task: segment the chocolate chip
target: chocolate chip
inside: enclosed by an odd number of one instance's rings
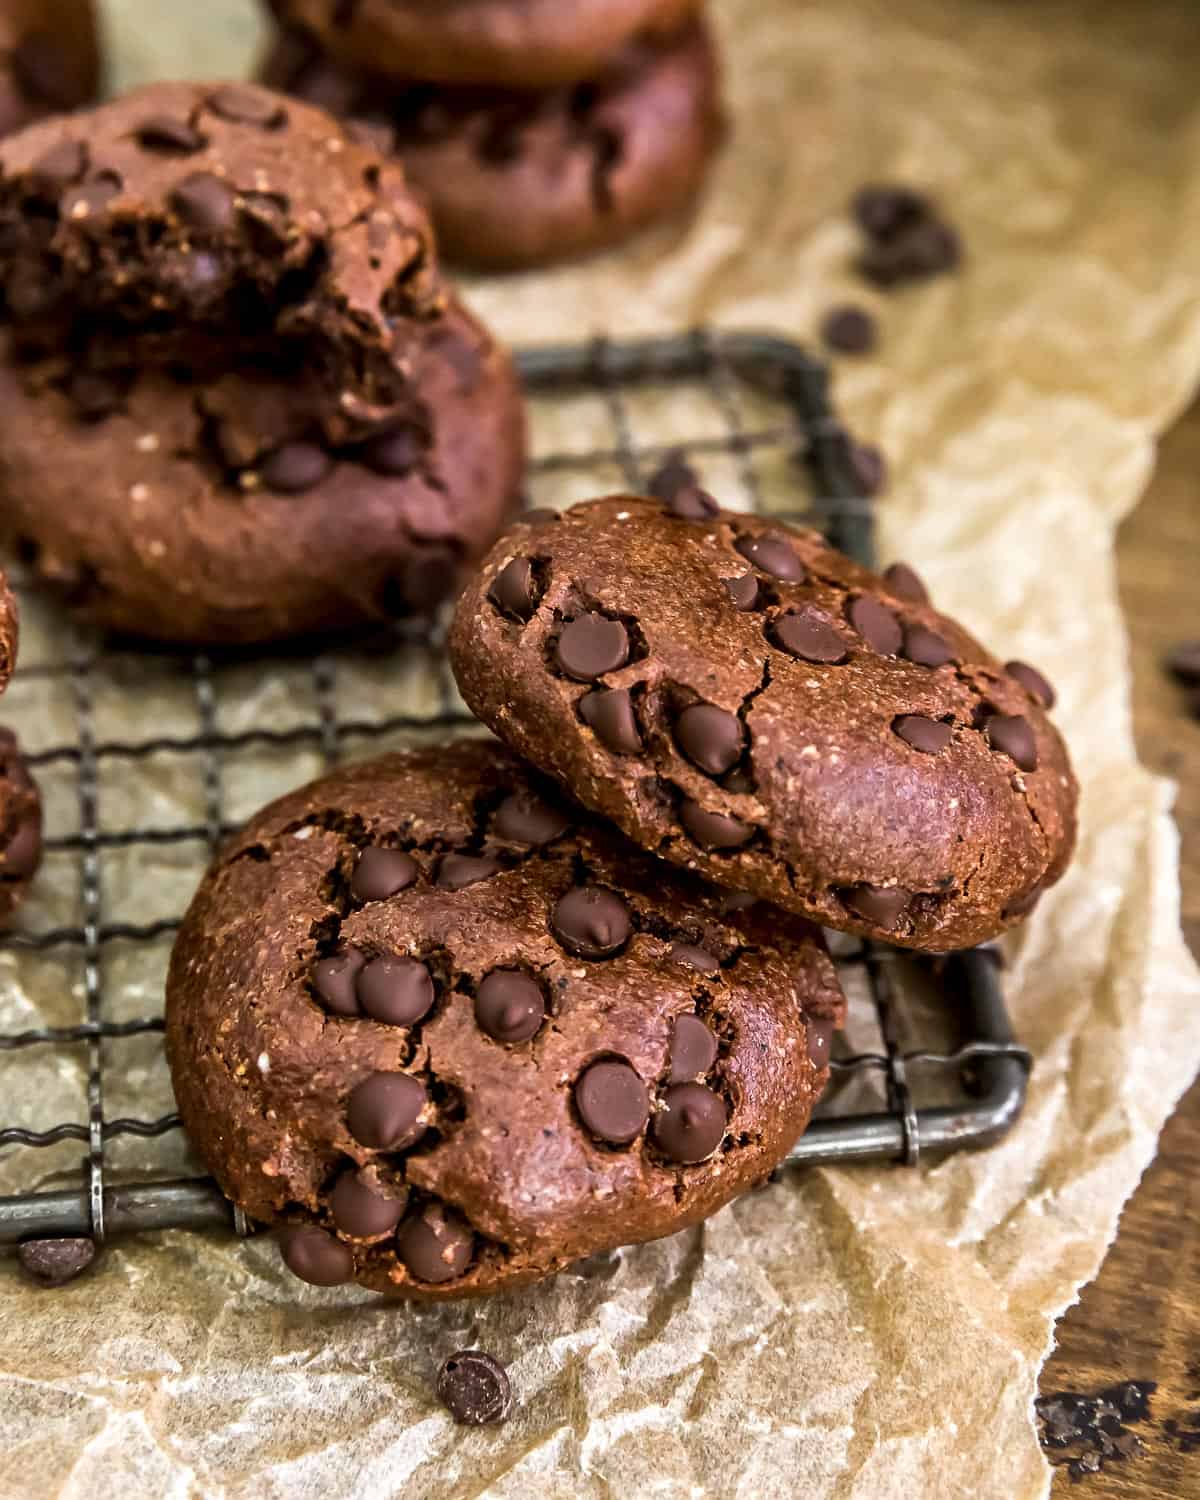
[[[714,497],[702,488],[693,469],[676,455],[666,461],[650,480],[649,494],[662,501],[671,515],[688,520],[708,520],[716,516],[721,508]]]
[[[1005,664],[1005,672],[1023,687],[1047,710],[1052,709],[1056,702],[1056,694],[1052,685],[1039,670],[1024,662],[1015,659]],[[1196,664],[1197,680],[1200,680],[1200,646],[1198,644]]]
[[[72,68],[68,61],[68,48],[73,44],[66,38],[55,34],[53,30],[41,31],[35,30],[26,33],[9,52],[9,62],[17,79],[27,96],[60,110],[68,110],[78,103]]]
[[[1036,741],[1028,720],[1022,716],[995,714],[987,719],[984,726],[988,741],[992,748],[1007,755],[1024,771],[1031,772],[1037,770],[1038,760]]]
[[[327,478],[334,468],[334,457],[313,443],[293,442],[280,447],[267,457],[260,469],[261,482],[268,490],[285,494],[297,494],[311,490]]]
[[[954,660],[956,653],[945,638],[936,632],[920,625],[909,625],[904,628],[903,655],[913,663],[935,669]]]
[[[925,605],[930,602],[928,591],[920,577],[910,566],[902,562],[895,562],[886,569],[882,576],[884,584],[893,595],[908,602]]]
[[[27,1275],[44,1287],[57,1287],[67,1284],[85,1271],[95,1259],[96,1247],[91,1238],[81,1237],[30,1240],[20,1243],[17,1248],[18,1262]]]
[[[762,572],[786,581],[801,581],[805,576],[805,570],[789,540],[782,534],[769,532],[756,536],[742,536],[735,542],[736,550]]]
[[[185,178],[171,194],[170,203],[180,219],[191,227],[208,232],[226,231],[232,224],[236,214],[236,193],[226,181],[209,172],[196,172]]]
[[[690,838],[706,850],[723,850],[741,847],[753,837],[754,827],[731,816],[707,811],[693,799],[685,799],[680,803],[679,814],[683,828]]]
[[[464,1425],[488,1425],[503,1422],[510,1414],[513,1402],[511,1385],[504,1367],[489,1355],[476,1349],[456,1352],[444,1361],[437,1377],[437,1391],[440,1399],[457,1422]]]
[[[621,623],[594,612],[588,612],[577,617],[565,625],[556,645],[556,661],[561,670],[568,676],[578,681],[592,681],[623,666],[628,659],[630,646],[627,632]]]
[[[862,354],[872,351],[876,347],[878,333],[875,319],[865,310],[855,306],[847,305],[833,308],[824,317],[821,324],[821,336],[826,345],[833,351],[850,354]]]
[[[374,438],[360,448],[357,456],[365,466],[386,477],[402,477],[412,472],[420,460],[424,447],[422,436],[419,431],[410,426],[402,426]]]
[[[64,141],[50,149],[34,163],[29,173],[30,183],[35,192],[55,201],[68,186],[80,179],[87,169],[89,157],[87,148],[82,142]]]
[[[452,891],[460,891],[495,876],[503,868],[499,860],[488,856],[479,856],[456,852],[451,852],[442,857],[438,867],[436,883],[440,888]]]
[[[517,970],[492,970],[480,983],[476,994],[474,1010],[476,1021],[481,1030],[498,1042],[514,1045],[528,1040],[539,1030],[545,1015],[545,1002],[540,986],[529,976]]]
[[[667,457],[651,478],[648,487],[648,495],[669,505],[678,491],[699,487],[699,477],[695,469],[685,461],[681,454],[674,453]]]
[[[192,154],[202,149],[207,144],[206,139],[185,120],[163,114],[157,114],[147,118],[136,129],[135,134],[138,141],[144,148],[179,154]]]
[[[675,722],[674,737],[682,753],[701,770],[714,777],[720,776],[732,768],[741,757],[744,747],[744,730],[737,715],[707,703],[696,703],[684,709]]]
[[[886,241],[905,228],[931,214],[932,206],[929,199],[907,187],[888,185],[869,185],[859,190],[852,203],[852,213],[862,230],[872,239]]]
[[[376,1072],[357,1085],[351,1093],[347,1104],[347,1124],[351,1134],[361,1144],[373,1149],[397,1150],[412,1144],[425,1132],[426,1127],[420,1117],[428,1102],[427,1092],[419,1080],[402,1073]]]
[[[67,386],[67,393],[80,420],[94,422],[106,419],[122,407],[124,399],[123,389],[117,382],[105,376],[86,370],[80,370],[72,373]]]
[[[617,754],[637,754],[643,749],[643,743],[637,725],[631,695],[627,689],[597,689],[585,695],[578,701],[579,714],[605,747]]]
[[[877,446],[851,440],[848,454],[852,475],[863,498],[871,498],[883,491],[887,478],[887,465],[882,451]]]
[[[828,1066],[831,1054],[832,1039],[836,1023],[830,1018],[826,1017],[806,1015],[805,1020],[807,1031],[807,1050],[809,1058],[818,1069],[823,1069]]]
[[[853,913],[865,921],[888,931],[895,930],[910,900],[910,892],[897,887],[880,887],[867,883],[862,883],[839,892],[843,904]]]
[[[676,943],[670,951],[669,957],[672,961],[686,965],[704,974],[713,975],[720,971],[720,964],[716,957],[703,948],[685,943]]]
[[[671,1086],[662,1097],[663,1108],[654,1114],[652,1128],[655,1144],[672,1160],[687,1164],[700,1162],[712,1154],[721,1143],[727,1124],[727,1110],[724,1100],[714,1091],[699,1083],[689,1082]]]
[[[669,1062],[669,1082],[676,1083],[694,1080],[707,1074],[715,1062],[718,1051],[718,1041],[712,1030],[697,1016],[685,1013],[677,1018],[673,1029]]]
[[[740,576],[724,580],[735,608],[740,612],[748,612],[753,610],[758,602],[759,590],[758,581],[751,572]]]
[[[901,715],[894,719],[892,727],[897,736],[915,749],[923,753],[934,755],[945,749],[951,740],[953,728],[951,724],[919,715]]]
[[[207,100],[207,106],[216,115],[231,122],[258,126],[265,129],[278,129],[286,123],[287,114],[281,102],[265,91],[260,92],[233,86],[225,86],[216,90]]]
[[[613,1144],[627,1145],[641,1132],[649,1116],[649,1101],[645,1085],[631,1065],[623,1061],[608,1060],[592,1064],[581,1076],[575,1086],[574,1097],[580,1117],[589,1131],[600,1139]]]
[[[519,557],[511,560],[497,575],[488,593],[489,600],[504,613],[526,623],[536,611],[539,598],[539,591],[533,565],[529,558]]]
[[[123,185],[122,179],[113,171],[101,171],[71,191],[64,199],[62,207],[64,216],[71,219],[85,218],[102,211],[108,203],[122,191]]]
[[[432,1008],[435,998],[434,984],[428,968],[420,961],[383,954],[367,963],[358,977],[356,991],[363,1012],[372,1019],[385,1024],[407,1027],[421,1020]]]
[[[769,637],[775,645],[792,655],[811,663],[834,664],[844,662],[848,654],[847,645],[827,618],[816,610],[807,610],[802,613],[793,612],[780,615],[770,626]]]
[[[281,1246],[282,1257],[288,1269],[301,1280],[316,1286],[336,1286],[352,1281],[354,1274],[354,1259],[352,1251],[323,1229],[313,1226],[304,1226],[285,1232]]]
[[[416,1215],[403,1224],[397,1235],[396,1246],[398,1259],[415,1279],[433,1284],[443,1283],[458,1278],[469,1266],[474,1250],[474,1235],[464,1219],[444,1204],[436,1201],[425,1204]]]
[[[886,242],[875,242],[859,257],[858,268],[863,275],[879,286],[887,288],[906,282],[922,280],[955,269],[962,259],[962,247],[958,234],[952,227],[933,218],[915,222],[892,235]]]
[[[312,983],[318,996],[328,1010],[335,1014],[354,1017],[360,1013],[356,985],[358,977],[366,964],[366,955],[356,948],[348,947],[339,953],[318,962],[313,969]]]
[[[500,839],[533,847],[542,847],[553,842],[564,834],[570,826],[569,821],[561,811],[527,788],[520,788],[507,796],[497,809],[493,823],[493,833]]]
[[[633,929],[627,908],[621,898],[610,890],[597,886],[574,886],[556,904],[550,922],[552,934],[563,947],[578,957],[595,960],[612,957],[625,945]]]
[[[889,609],[870,596],[862,595],[852,601],[848,610],[849,622],[872,649],[883,655],[898,655],[904,639],[898,617]]]
[[[402,1188],[398,1197],[386,1197],[365,1173],[350,1166],[338,1179],[329,1198],[329,1205],[334,1223],[340,1231],[355,1238],[372,1238],[391,1233],[404,1215],[408,1192]]]
[[[411,886],[419,877],[419,867],[412,857],[402,851],[378,847],[367,847],[359,856],[351,881],[351,890],[354,897],[361,902],[371,902],[386,899]]]

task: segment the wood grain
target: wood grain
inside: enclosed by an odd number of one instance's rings
[[[1124,1213],[1117,1238],[1098,1277],[1059,1326],[1057,1348],[1042,1376],[1042,1397],[1065,1391],[1092,1396],[1125,1381],[1155,1381],[1148,1419],[1127,1424],[1142,1441],[1141,1452],[1105,1459],[1099,1472],[1060,1471],[1054,1492],[1099,1500],[1200,1500],[1200,1085],[1195,1084],[1164,1132],[1158,1155]],[[1200,637],[1200,406],[1196,404],[1164,441],[1152,486],[1140,507],[1123,527],[1118,543],[1119,582],[1131,638],[1136,734],[1143,763],[1179,781],[1177,816],[1183,840],[1182,873],[1184,930],[1193,952],[1200,954],[1200,715],[1190,716],[1186,693],[1162,670],[1163,655],[1179,639]],[[1049,1454],[1055,1463],[1087,1451],[1078,1445]]]

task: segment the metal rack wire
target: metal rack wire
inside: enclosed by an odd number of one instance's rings
[[[48,795],[46,891],[75,887],[76,901],[65,915],[34,901],[15,930],[0,936],[0,965],[45,960],[37,1022],[82,999],[82,1021],[22,1025],[22,998],[0,1003],[0,1066],[9,1068],[6,1115],[20,1100],[26,1117],[0,1127],[0,1245],[68,1235],[104,1239],[141,1230],[247,1224],[187,1158],[174,1111],[107,1115],[105,1098],[167,1090],[160,1010],[123,1014],[144,995],[161,995],[161,972],[186,899],[221,837],[253,809],[231,793],[247,762],[253,762],[255,801],[266,800],[343,756],[473,727],[447,670],[438,635],[396,632],[388,639],[255,658],[152,653],[73,634],[64,647],[62,622],[47,614],[4,704],[5,717],[23,735],[22,696],[32,721],[44,722],[47,695],[62,706],[60,733],[32,745],[28,759]],[[667,457],[685,456],[724,502],[821,527],[842,548],[870,563],[874,552],[871,502],[859,493],[853,442],[831,409],[826,369],[794,344],[769,336],[698,332],[678,337],[529,350],[520,355],[535,435],[531,504],[559,504],[622,487],[639,490]],[[922,1154],[986,1145],[1006,1133],[1023,1106],[1029,1057],[1012,1039],[995,955],[980,949],[933,964],[856,940],[842,940],[834,950],[851,1000],[851,1022],[822,1111],[788,1158],[794,1164],[918,1160]],[[137,859],[135,888],[163,887],[176,905],[141,922],[116,909],[109,861]],[[113,827],[105,806],[116,788],[141,811],[161,797],[173,816]],[[66,1158],[38,1165],[67,1142],[87,1145],[82,1175]],[[72,1083],[82,1084],[76,1118],[48,1118]],[[12,1078],[12,1068],[31,1056],[54,1060],[42,1076]],[[148,1041],[133,1067],[121,1050]]]

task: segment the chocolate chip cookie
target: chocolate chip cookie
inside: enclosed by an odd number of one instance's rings
[[[38,578],[90,621],[114,631],[178,642],[247,644],[300,634],[340,630],[431,610],[456,587],[462,566],[480,555],[521,499],[524,452],[524,409],[510,359],[471,315],[458,305],[425,329],[410,366],[419,401],[406,423],[358,442],[332,446],[321,431],[321,393],[277,362],[206,375],[177,368],[95,371],[51,360],[34,366],[0,358],[0,533]]]
[[[8,729],[0,728],[0,921],[6,921],[20,903],[40,863],[42,851],[42,805],[39,791],[20,755],[15,735]]]
[[[396,76],[448,83],[480,83],[518,89],[548,88],[593,76],[625,43],[670,32],[698,8],[699,0],[563,0],[460,0],[431,6],[426,0],[266,0],[272,12],[283,24],[308,30],[326,51],[349,65]]]
[[[287,1225],[282,1255],[294,1274],[321,1285],[352,1281],[383,1292],[425,1298],[483,1294],[534,1281],[596,1251],[666,1235],[707,1215],[770,1172],[798,1136],[827,1077],[830,1039],[845,1004],[818,931],[802,920],[735,903],[687,872],[671,871],[577,808],[556,800],[523,763],[495,742],[462,741],[341,770],[269,806],[227,844],[193,901],[172,956],[167,993],[167,1046],[180,1112],[193,1140],[223,1188],[254,1219]]]
[[[498,270],[535,266],[616,244],[638,229],[676,214],[697,195],[722,132],[717,59],[708,27],[698,19],[660,41],[629,44],[596,79],[540,94],[408,83],[346,72],[297,33],[281,38],[265,63],[263,81],[342,115],[357,118],[400,153],[410,182],[423,196],[433,218],[441,253],[449,260]]]
[[[314,374],[329,403],[325,426],[332,440],[393,421],[408,390],[409,352],[443,304],[428,221],[407,188],[400,165],[350,137],[325,113],[255,86],[163,83],[139,89],[90,112],[53,118],[0,143],[0,281],[7,320],[22,348],[58,353],[86,348],[92,366],[201,361],[213,355],[268,353]]]
[[[17,602],[10,589],[6,575],[0,569],[0,695],[4,692],[11,678],[16,662],[19,637],[19,611]]]
[[[47,115],[78,108],[94,99],[99,82],[99,61],[96,23],[92,0],[4,0],[0,7],[0,135],[8,135]]]
[[[897,565],[878,577],[840,554],[815,532],[790,530],[770,519],[725,511],[684,473],[655,500],[616,496],[518,523],[494,548],[459,603],[450,642],[455,672],[465,701],[502,739],[649,850],[715,880],[837,927],[922,949],[944,950],[988,940],[1024,915],[1066,866],[1074,841],[1077,788],[1063,743],[1046,714],[1053,692],[1038,672],[1018,662],[1005,667],[953,621],[934,610],[914,570]]]

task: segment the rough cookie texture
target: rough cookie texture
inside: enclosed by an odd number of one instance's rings
[[[49,362],[34,367],[0,359],[0,407],[6,425],[0,445],[0,533],[38,578],[90,621],[116,631],[179,642],[246,643],[347,628],[430,610],[456,587],[463,564],[478,558],[520,499],[524,456],[524,409],[510,359],[475,319],[458,306],[427,329],[412,364],[418,402],[410,422],[365,442],[333,447],[322,436],[319,395],[283,372],[249,366],[205,380],[176,371],[130,370],[103,377]]]
[[[39,791],[22,760],[15,735],[9,730],[0,728],[0,921],[6,920],[20,903],[40,863],[42,851],[42,805]]]
[[[409,191],[399,164],[349,136],[325,113],[251,85],[161,83],[142,88],[90,112],[53,118],[0,144],[0,281],[7,318],[23,348],[86,355],[89,366],[204,359],[210,343],[222,356],[266,350],[279,359],[290,349],[295,368],[316,372],[329,398],[328,432],[337,441],[349,430],[386,424],[407,392],[410,350],[418,341],[419,327],[443,306],[428,221]]]
[[[593,76],[625,43],[670,32],[698,8],[699,0],[532,0],[457,0],[431,5],[422,0],[266,0],[273,14],[284,24],[309,30],[327,52],[350,65],[397,76],[447,83],[477,83],[523,89],[548,88]]]
[[[708,28],[697,19],[675,36],[628,45],[596,79],[540,94],[407,83],[345,71],[298,32],[280,38],[265,63],[263,81],[343,116],[359,119],[401,155],[410,182],[423,196],[433,218],[441,253],[452,261],[500,269],[534,266],[615,244],[646,224],[670,217],[695,198],[722,132],[717,59]]]
[[[827,1076],[829,1037],[845,1005],[817,929],[759,908],[730,910],[722,892],[648,858],[581,810],[551,801],[528,767],[495,742],[461,741],[342,770],[271,805],[228,843],[194,899],[172,955],[167,992],[167,1046],[180,1111],[193,1140],[225,1191],[255,1219],[285,1223],[284,1260],[301,1277],[324,1285],[349,1280],[396,1295],[426,1298],[482,1294],[537,1280],[594,1251],[661,1236],[698,1220],[768,1174],[801,1132]]]
[[[468,705],[501,738],[644,847],[713,879],[838,927],[921,949],[944,950],[988,940],[1030,910],[1042,890],[1061,875],[1073,847],[1077,790],[1064,745],[1044,711],[1050,685],[1017,662],[1006,669],[961,627],[933,609],[915,572],[902,566],[877,577],[834,550],[815,532],[789,530],[771,519],[724,511],[685,474],[656,500],[618,496],[578,505],[563,515],[519,522],[493,549],[459,603],[449,643],[458,684]]]
[[[5,0],[0,6],[0,135],[8,135],[49,114],[79,108],[94,99],[99,81],[99,60],[95,14],[91,0]]]

